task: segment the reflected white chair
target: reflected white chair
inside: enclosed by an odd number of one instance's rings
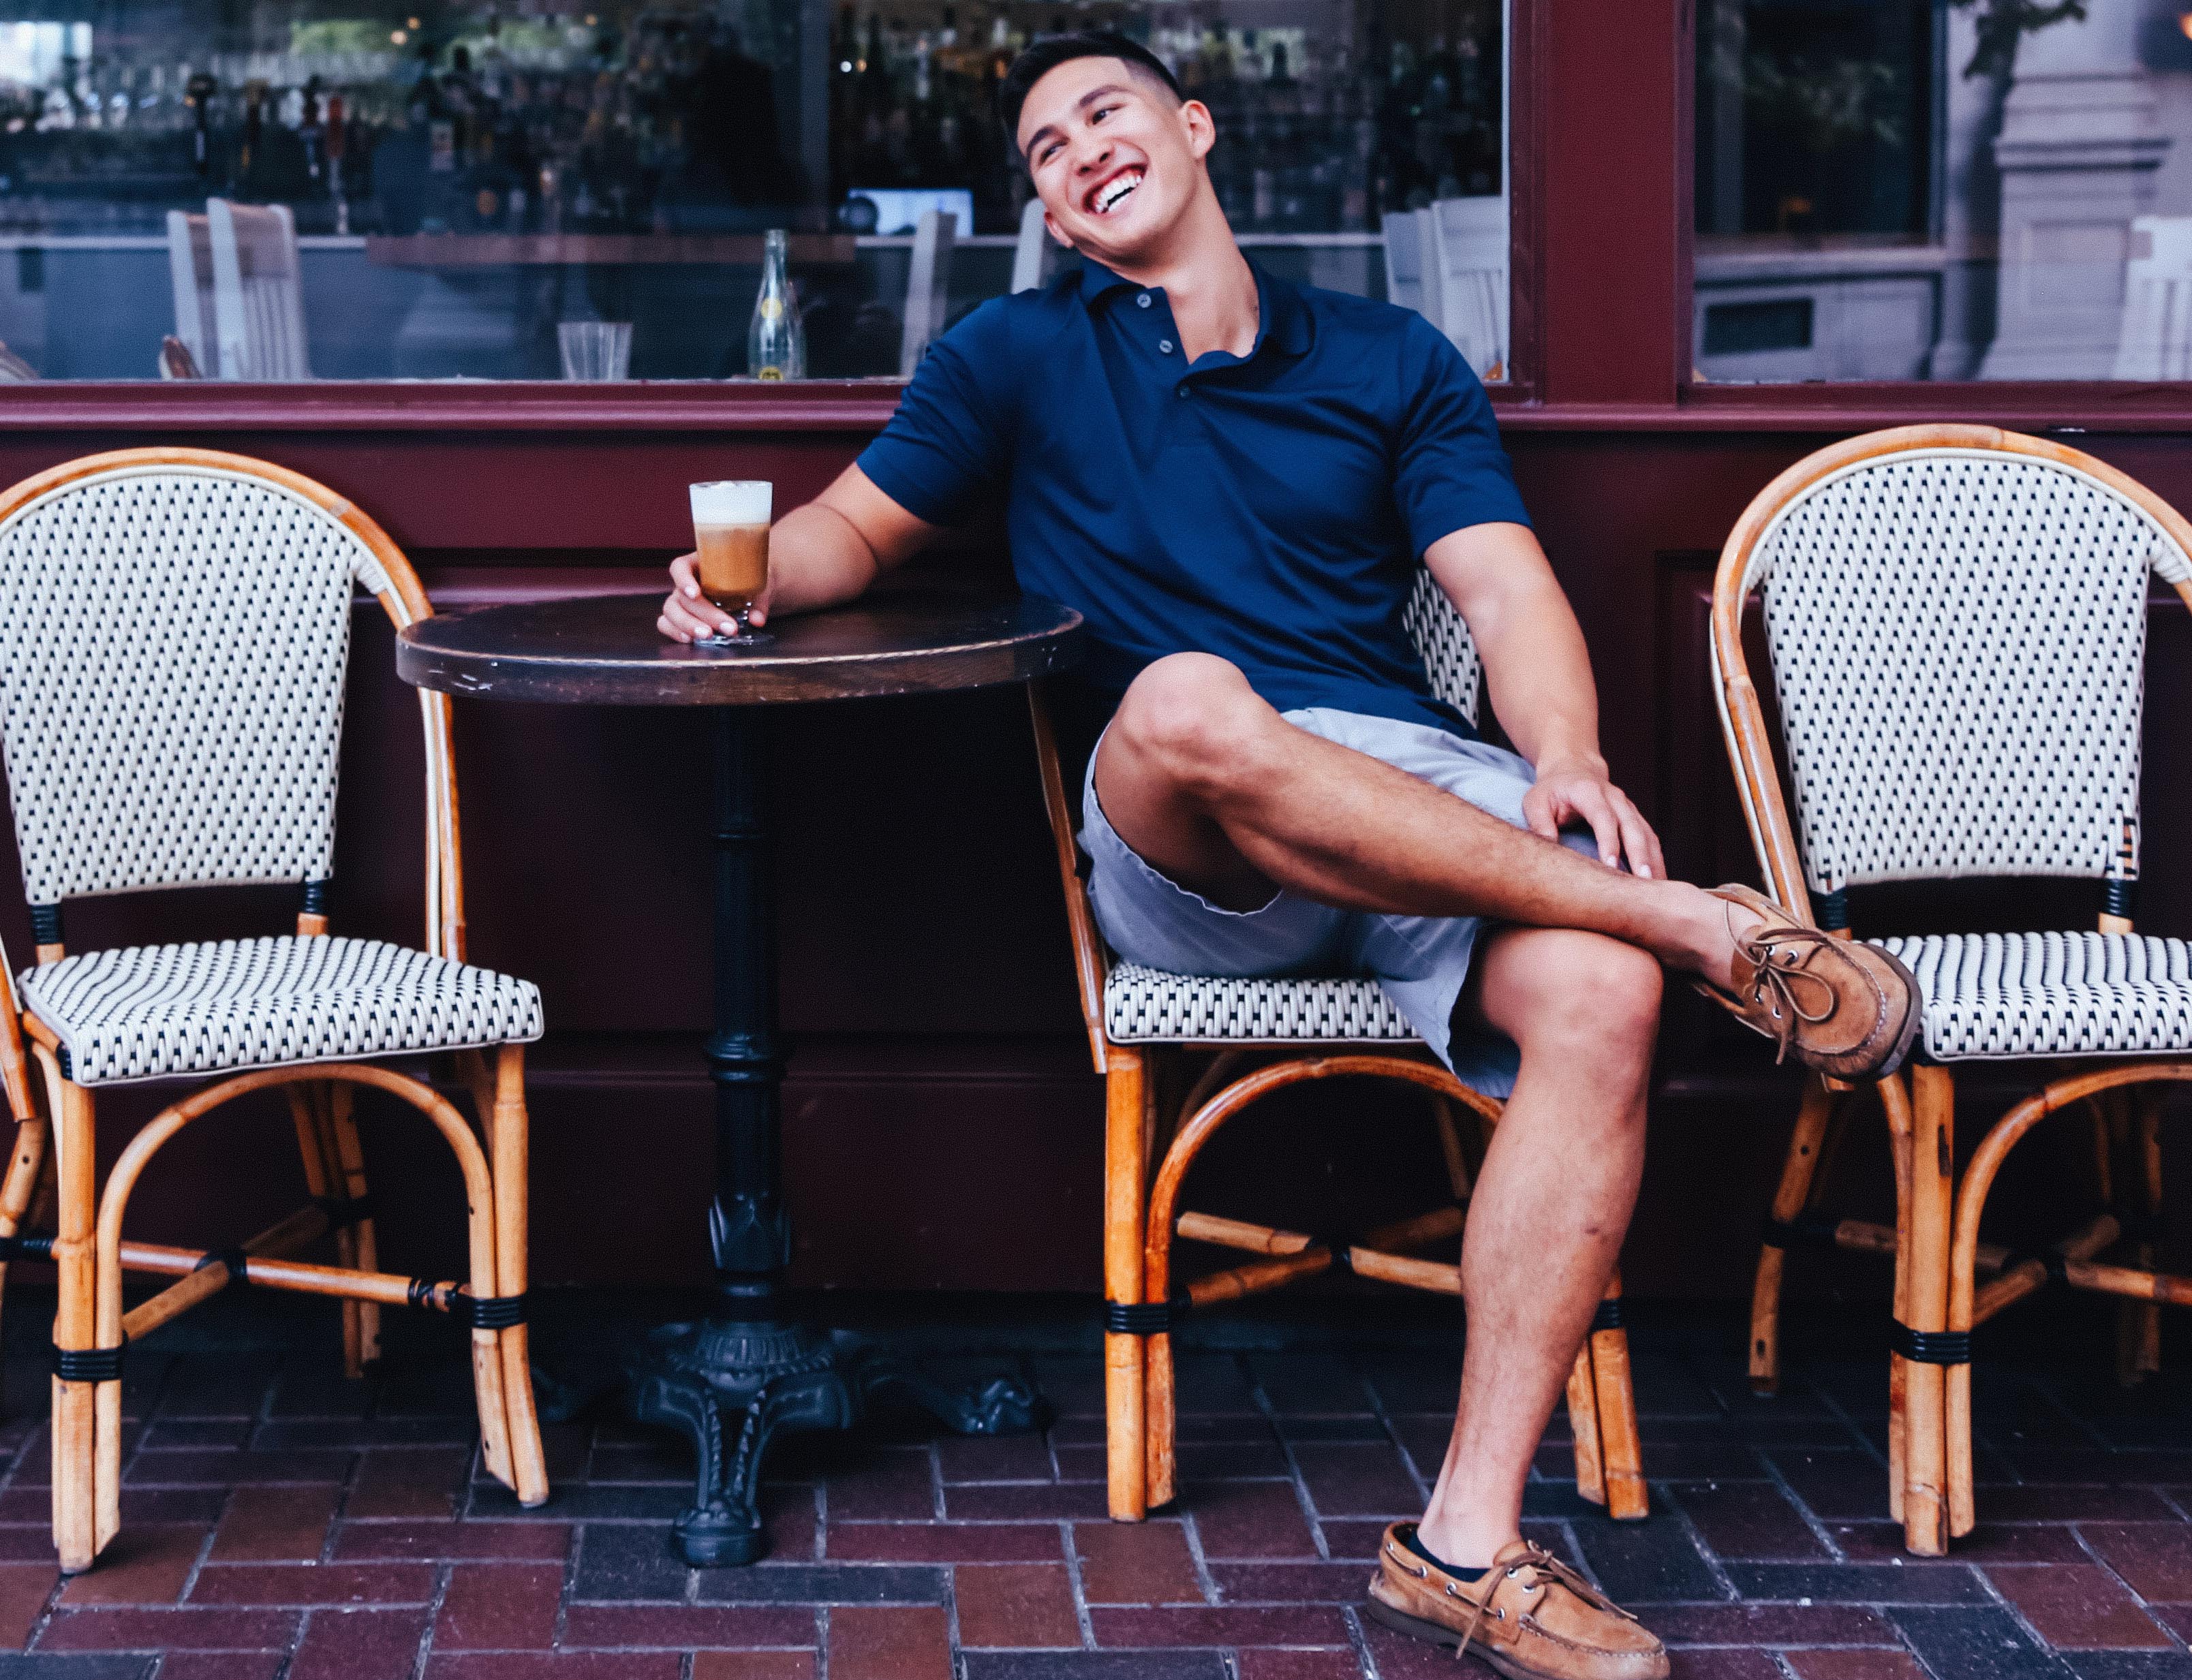
[[[448,699],[422,692],[426,840],[425,949],[329,932],[338,754],[355,595],[373,595],[398,628],[432,612],[414,571],[374,521],[324,486],[264,462],[206,450],[128,450],[65,463],[0,493],[0,736],[37,954],[18,979],[0,959],[0,1076],[19,1128],[0,1188],[0,1258],[49,1257],[59,1272],[53,1414],[54,1540],[64,1571],[88,1569],[119,1528],[125,1346],[235,1282],[341,1298],[345,1364],[353,1375],[377,1355],[381,1306],[427,1307],[467,1324],[485,1466],[529,1506],[548,1492],[527,1360],[524,1044],[541,1034],[541,999],[531,983],[467,964]],[[235,1247],[204,1250],[124,1239],[123,1216],[156,1152],[217,1106],[276,1089],[288,1102],[311,1204]],[[351,1097],[369,1085],[420,1111],[454,1153],[464,1180],[469,1267],[463,1284],[382,1271]],[[287,884],[300,894],[292,934],[69,953],[62,915],[68,898],[247,883]],[[123,1147],[100,1188],[94,1102],[104,1089],[148,1081],[190,1083]],[[386,1058],[450,1052],[477,1108],[477,1131],[444,1094]],[[58,1228],[35,1235],[23,1228],[45,1168],[49,1133]],[[166,1277],[169,1286],[125,1309],[126,1271]],[[306,1262],[297,1253],[331,1236],[339,1263]]]
[[[1049,236],[1045,222],[1045,212],[1039,198],[1030,197],[1022,213],[1017,239],[1010,290],[1015,293],[1040,288],[1043,284],[1060,248]]]
[[[932,208],[923,212],[918,222],[913,244],[903,327],[899,377],[910,379],[933,340],[942,333],[947,312],[951,257],[958,225],[955,214]]]
[[[221,379],[291,381],[310,379],[299,251],[293,216],[286,206],[246,206],[214,198],[202,218],[177,211],[168,215],[168,249],[177,332],[197,367]]]
[[[1374,982],[1361,976],[1250,978],[1179,975],[1116,960],[1097,931],[1076,840],[1079,789],[1070,796],[1044,698],[1030,686],[1041,775],[1065,893],[1089,1046],[1108,1095],[1104,1200],[1109,1511],[1116,1520],[1137,1521],[1176,1495],[1176,1416],[1171,1328],[1179,1314],[1336,1271],[1452,1296],[1460,1294],[1458,1250],[1473,1179],[1458,1121],[1465,1110],[1479,1144],[1487,1144],[1503,1104],[1465,1085],[1430,1057],[1409,1022]],[[1411,1084],[1429,1097],[1445,1165],[1446,1206],[1344,1239],[1188,1211],[1181,1197],[1188,1170],[1215,1132],[1267,1096],[1301,1083],[1336,1078]],[[1633,1384],[1617,1273],[1574,1359],[1567,1389],[1578,1493],[1623,1520],[1648,1514]],[[1473,721],[1478,714],[1479,661],[1466,622],[1425,569],[1402,618],[1438,695]],[[1175,1237],[1245,1250],[1256,1259],[1177,1286],[1171,1269]],[[1437,1247],[1436,1261],[1410,1252]]]
[[[2134,218],[2131,225],[2131,251],[2126,270],[2123,327],[2112,378],[2132,380],[2183,380],[2192,377],[2192,217],[2148,215]]]
[[[1388,299],[1422,314],[1448,337],[1483,379],[1504,378],[1509,322],[1509,233],[1506,201],[1495,196],[1441,200],[1424,210],[1389,213],[1384,219]]]

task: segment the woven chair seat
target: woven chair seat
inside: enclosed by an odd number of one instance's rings
[[[1926,999],[1923,1027],[1925,1050],[1934,1060],[2010,1059],[2036,1056],[2132,1055],[2192,1051],[2192,945],[2176,938],[2092,932],[2049,932],[1892,938],[1875,942],[1909,966]]]
[[[26,1004],[59,1035],[68,1054],[70,1078],[83,1085],[531,1041],[543,1032],[539,989],[529,982],[382,942],[341,937],[282,937],[128,948],[82,954],[25,971],[19,978]]]
[[[1114,1042],[1253,1042],[1392,1043],[1420,1042],[1411,1024],[1374,982],[1367,979],[1252,978],[1183,976],[1122,962],[1110,971],[1105,988],[1106,1034]]]

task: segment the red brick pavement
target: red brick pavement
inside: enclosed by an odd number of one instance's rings
[[[556,1497],[527,1512],[482,1476],[465,1436],[461,1382],[415,1354],[367,1385],[328,1380],[321,1349],[282,1356],[160,1345],[133,1348],[123,1534],[94,1572],[61,1582],[45,1545],[47,1442],[22,1357],[9,1361],[16,1420],[0,1426],[0,1680],[1397,1680],[1478,1672],[1367,1621],[1358,1607],[1383,1523],[1416,1512],[1443,1440],[1451,1353],[1191,1354],[1182,1358],[1184,1495],[1176,1507],[1135,1527],[1105,1521],[1093,1356],[1041,1362],[1037,1375],[1061,1412],[1045,1435],[1006,1440],[933,1439],[915,1422],[786,1444],[767,1495],[772,1556],[753,1569],[688,1572],[668,1555],[664,1527],[684,1498],[679,1444],[616,1423],[551,1430]],[[1944,1562],[1905,1558],[1887,1514],[1877,1360],[1804,1364],[1771,1404],[1747,1394],[1731,1324],[1718,1336],[1679,1323],[1664,1347],[1635,1335],[1653,1518],[1616,1526],[1574,1495],[1557,1420],[1528,1490],[1528,1532],[1580,1564],[1669,1640],[1685,1680],[2192,1680],[2192,1404],[2171,1389],[2121,1398],[2071,1359],[1993,1374],[1982,1389],[1983,1528]]]

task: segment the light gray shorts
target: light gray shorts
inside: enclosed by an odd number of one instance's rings
[[[1172,881],[1133,851],[1111,828],[1097,798],[1093,755],[1084,790],[1082,845],[1092,860],[1091,897],[1098,926],[1113,949],[1128,960],[1172,973],[1246,977],[1362,975],[1374,979],[1428,1045],[1466,1085],[1500,1098],[1510,1093],[1519,1060],[1516,1045],[1504,1036],[1481,1030],[1450,1043],[1450,1023],[1483,920],[1380,914],[1341,909],[1283,890],[1253,912],[1227,911]],[[1286,712],[1286,721],[1425,780],[1518,828],[1527,827],[1521,801],[1535,779],[1528,761],[1503,749],[1418,724],[1322,708]],[[1564,834],[1562,842],[1590,857],[1598,855],[1589,833]]]

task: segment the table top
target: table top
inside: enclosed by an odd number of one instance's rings
[[[768,626],[774,640],[748,647],[712,648],[670,641],[654,628],[663,597],[659,592],[502,605],[439,615],[405,627],[397,647],[398,675],[414,685],[459,695],[549,703],[644,705],[747,705],[947,692],[1025,681],[1067,669],[1081,658],[1081,616],[1042,599],[910,594],[874,598],[828,612],[776,620]]]

